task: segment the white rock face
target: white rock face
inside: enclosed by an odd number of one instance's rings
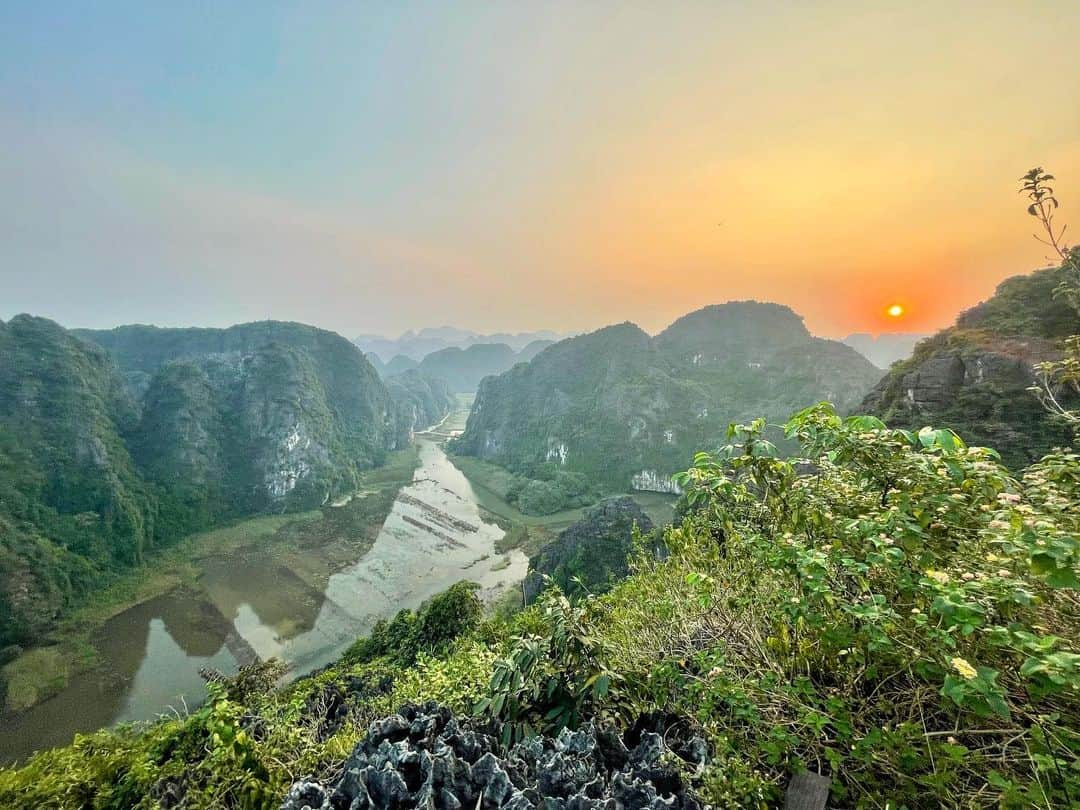
[[[284,443],[284,449],[286,453],[291,453],[297,449],[303,441],[305,450],[310,444],[310,438],[306,439],[301,435],[299,422],[291,428],[291,429],[285,438]]]
[[[668,477],[664,477],[654,470],[642,470],[631,477],[631,489],[639,491],[648,491],[675,494],[681,494],[681,488]]]
[[[550,461],[553,460],[558,459],[560,465],[565,465],[568,453],[568,449],[565,443],[561,442],[550,446],[546,454],[546,460]]]
[[[307,451],[311,445],[311,439],[304,431],[302,425],[298,422],[293,425],[283,438],[277,450],[275,464],[267,471],[265,482],[269,495],[274,499],[282,498],[294,489],[299,481],[312,470],[307,458]]]

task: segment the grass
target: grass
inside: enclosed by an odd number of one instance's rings
[[[68,656],[57,646],[34,648],[3,667],[3,678],[7,685],[4,708],[8,711],[21,711],[60,691],[67,685],[70,666]]]

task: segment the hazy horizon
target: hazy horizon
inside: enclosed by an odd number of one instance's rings
[[[1018,176],[1035,164],[1054,168],[1064,209],[1075,211],[1080,199],[1080,106],[1067,104],[1080,64],[1074,41],[1080,5],[1063,0],[1009,5],[916,3],[887,10],[847,1],[794,9],[783,4],[410,5],[319,10],[243,5],[198,10],[131,3],[77,10],[9,6],[0,11],[0,144],[0,320],[27,311],[73,327],[109,327],[125,323],[218,326],[268,318],[306,322],[355,337],[451,323],[480,332],[586,331],[629,319],[653,334],[683,314],[708,304],[750,298],[790,305],[817,335],[933,332],[991,293],[1000,280],[1047,264],[1015,191]],[[899,319],[884,314],[893,303],[906,309]]]

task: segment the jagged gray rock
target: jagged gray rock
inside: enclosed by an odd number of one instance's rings
[[[306,778],[293,784],[281,810],[372,810],[417,808],[443,810],[507,808],[511,810],[586,810],[595,809],[696,810],[703,807],[687,783],[686,773],[703,767],[708,752],[700,737],[681,738],[670,748],[659,733],[656,718],[644,718],[623,737],[608,727],[587,725],[577,731],[565,729],[557,737],[529,738],[502,754],[497,742],[498,728],[478,727],[457,720],[447,708],[429,703],[403,706],[398,713],[373,723],[344,765],[342,777],[330,786]]]

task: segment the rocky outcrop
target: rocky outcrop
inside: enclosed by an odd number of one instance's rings
[[[629,496],[605,500],[588,510],[583,518],[560,533],[558,537],[529,559],[530,570],[523,584],[526,601],[531,602],[543,588],[546,575],[566,593],[574,596],[583,589],[593,593],[605,590],[615,581],[626,577],[629,572],[628,559],[633,549],[633,531],[635,526],[644,535],[654,528],[653,522]]]
[[[918,344],[911,358],[896,364],[863,401],[860,410],[880,416],[891,426],[915,429],[928,425],[953,428],[967,443],[995,448],[1009,466],[1020,467],[1033,462],[1054,447],[1069,443],[1071,436],[1067,427],[1053,420],[1028,389],[1036,381],[1035,364],[1059,358],[1062,339],[1080,331],[1080,317],[1063,302],[1054,297],[1053,291],[1062,278],[1060,269],[1052,268],[1004,281],[991,299],[959,315],[957,324]]]
[[[799,316],[786,307],[755,302],[736,302],[704,308],[681,318],[654,338],[630,322],[616,325],[551,345],[534,358],[482,383],[464,432],[453,451],[480,457],[532,478],[540,478],[545,464],[580,473],[608,490],[667,488],[671,474],[690,466],[694,453],[724,444],[728,424],[764,416],[772,422],[785,421],[794,411],[825,399],[846,412],[862,399],[883,373],[848,345],[811,336]]]
[[[366,736],[344,764],[342,776],[330,786],[304,779],[291,786],[281,810],[370,810],[424,808],[430,810],[568,808],[578,810],[620,808],[640,810],[695,810],[702,807],[685,775],[701,774],[707,758],[707,747],[701,738],[662,734],[667,730],[657,718],[645,718],[625,735],[589,724],[577,731],[564,730],[556,737],[532,737],[503,752],[498,743],[498,727],[477,727],[453,717],[449,709],[432,704],[403,706],[399,713],[372,723]]]
[[[677,495],[682,493],[680,487],[668,476],[662,476],[655,470],[643,470],[631,476],[631,488],[636,491],[658,492]]]

